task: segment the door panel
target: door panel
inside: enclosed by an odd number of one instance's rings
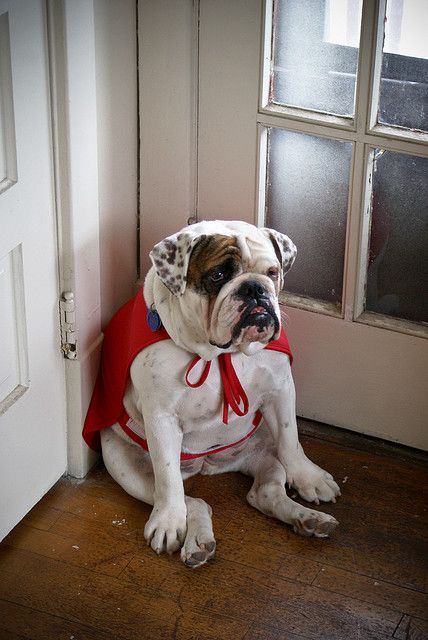
[[[0,389],[0,539],[10,530],[66,470],[65,404],[63,360],[60,352],[58,298],[57,252],[53,191],[53,167],[52,160],[45,3],[41,1],[2,0],[0,4],[0,28],[2,37],[0,48],[1,118],[5,132],[0,145],[1,165],[0,224],[0,267],[1,317],[0,352],[2,356]]]
[[[427,353],[424,340],[417,337],[328,316],[285,306],[286,319],[285,326],[294,354],[293,371],[297,394],[297,411],[300,416],[422,449],[428,449],[426,426],[428,411],[428,396],[426,389]]]

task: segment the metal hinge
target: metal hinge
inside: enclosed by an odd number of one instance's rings
[[[61,348],[65,358],[70,359],[76,359],[77,353],[76,335],[75,326],[75,306],[74,293],[69,291],[63,293],[60,300],[60,318],[61,340]]]

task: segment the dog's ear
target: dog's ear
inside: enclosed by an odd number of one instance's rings
[[[149,255],[157,274],[165,285],[173,294],[178,296],[183,294],[186,288],[187,272],[191,253],[194,246],[201,236],[189,229],[170,236],[155,245]]]
[[[263,228],[262,231],[268,236],[272,243],[276,254],[282,268],[282,277],[284,277],[291,267],[296,257],[297,252],[297,248],[288,236],[270,228]]]

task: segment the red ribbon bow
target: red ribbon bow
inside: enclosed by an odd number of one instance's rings
[[[218,356],[219,366],[223,389],[224,398],[223,405],[223,423],[228,425],[229,406],[237,416],[246,416],[249,409],[249,403],[248,398],[240,382],[232,363],[231,353],[225,353]],[[192,370],[201,359],[198,355],[191,362],[188,367],[185,378],[186,383],[189,387],[194,388],[200,387],[205,381],[209,373],[212,361],[207,361],[198,382],[192,383],[189,380],[189,375]],[[243,409],[239,408],[242,401]]]

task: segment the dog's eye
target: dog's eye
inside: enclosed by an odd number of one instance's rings
[[[213,283],[217,283],[222,282],[225,278],[225,274],[221,271],[218,271],[211,273],[209,277],[210,279]]]
[[[277,268],[273,267],[271,268],[269,268],[266,275],[272,279],[274,279],[278,278],[278,276],[279,272]]]

